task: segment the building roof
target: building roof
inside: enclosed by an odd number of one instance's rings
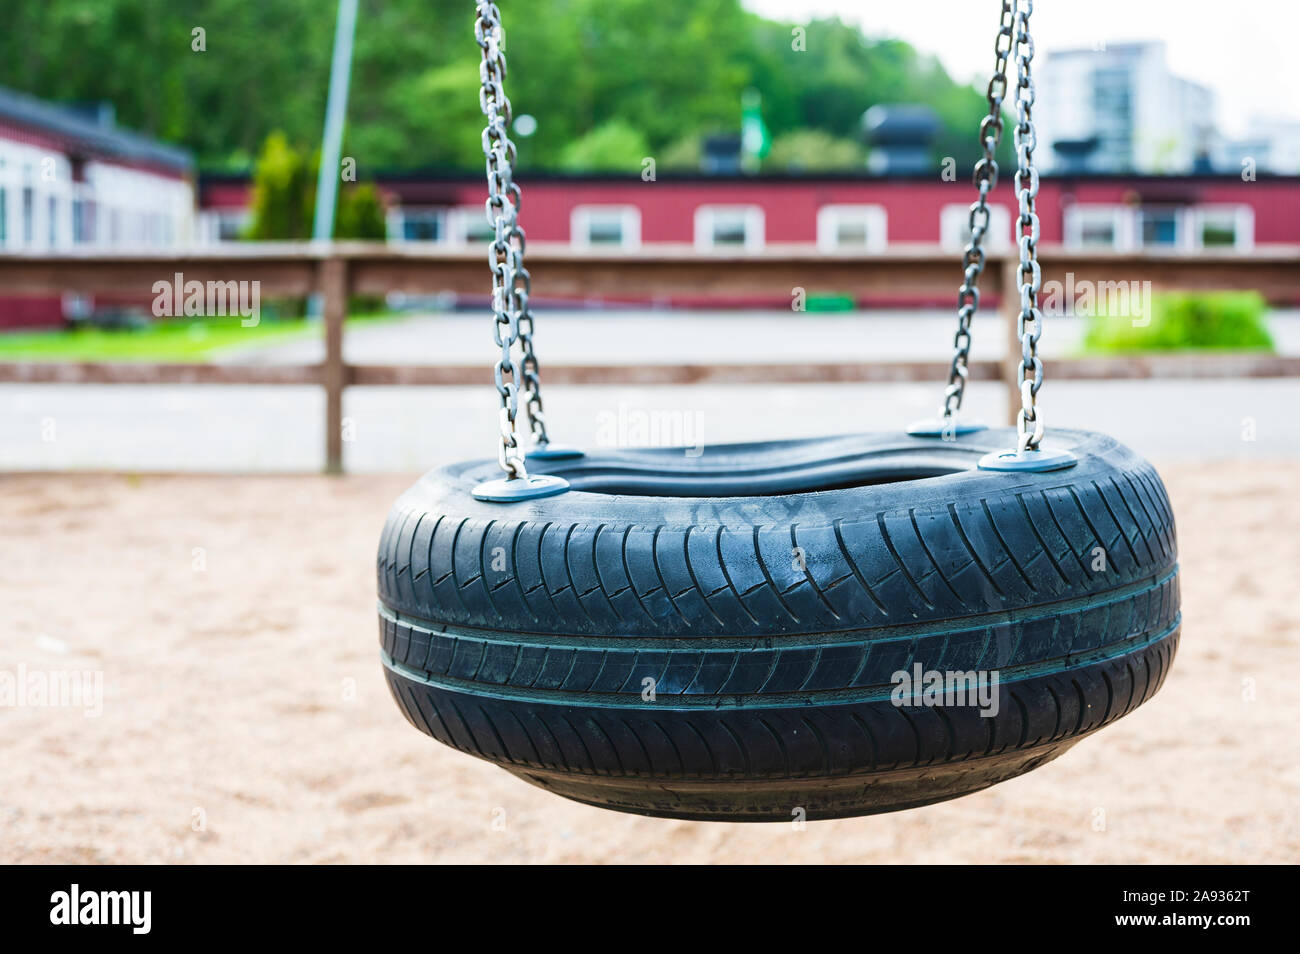
[[[853,183],[888,185],[902,182],[927,183],[940,180],[937,164],[932,170],[915,173],[884,175],[864,169],[803,172],[779,171],[753,174],[739,173],[712,174],[700,171],[659,171],[656,182],[703,184],[715,184],[728,187],[750,185]],[[1241,181],[1240,171],[1232,170],[1172,174],[1160,173],[1069,171],[1054,170],[1041,173],[1042,180],[1067,180],[1073,182],[1167,183]],[[420,167],[407,169],[380,168],[364,177],[379,184],[425,183],[454,185],[483,184],[483,172],[437,167]],[[515,173],[520,182],[549,182],[579,184],[635,184],[643,182],[639,172],[614,172],[603,170],[589,172],[524,169]],[[203,170],[199,174],[199,186],[253,184],[252,171]],[[1300,183],[1300,176],[1260,170],[1257,175],[1259,180]],[[969,175],[962,175],[960,181],[969,182]],[[1014,174],[1014,160],[1008,168]]]
[[[83,110],[48,102],[8,88],[0,87],[0,119],[38,130],[67,141],[72,148],[89,154],[128,162],[149,164],[187,172],[194,166],[192,155],[186,150],[141,135],[117,128],[102,112],[99,119],[92,118]]]
[[[1056,48],[1045,51],[1048,58],[1086,56],[1093,57],[1106,54],[1140,54],[1146,52],[1164,50],[1165,44],[1164,40],[1137,40],[1119,42],[1107,41],[1103,47],[1084,47]]]
[[[877,104],[867,109],[862,118],[863,127],[873,145],[921,144],[926,145],[940,130],[940,123],[933,109],[923,104]]]

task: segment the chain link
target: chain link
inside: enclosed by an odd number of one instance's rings
[[[1036,352],[1043,324],[1038,302],[1042,274],[1036,257],[1040,226],[1035,207],[1040,178],[1033,163],[1036,135],[1032,115],[1035,92],[1031,72],[1034,45],[1029,28],[1033,0],[1003,0],[995,46],[995,70],[987,89],[988,112],[979,126],[984,155],[973,171],[979,198],[970,206],[970,240],[963,252],[963,279],[958,298],[958,329],[954,337],[954,352],[940,417],[949,422],[961,406],[968,374],[971,324],[979,304],[978,281],[985,265],[984,241],[990,225],[989,194],[996,185],[999,171],[995,156],[1005,127],[1001,112],[1007,89],[1007,65],[1014,52],[1017,67],[1015,145],[1018,159],[1015,180],[1018,209],[1016,232],[1020,260],[1018,277],[1021,306],[1016,325],[1021,344],[1019,375],[1022,405],[1017,417],[1018,445],[1021,451],[1037,449],[1043,435],[1043,420],[1035,400],[1043,380],[1043,365]],[[487,121],[482,137],[489,196],[485,204],[487,219],[494,232],[488,258],[492,277],[493,336],[501,354],[494,367],[494,381],[501,401],[499,463],[511,478],[527,477],[515,430],[521,382],[533,441],[544,446],[548,442],[540,385],[539,367],[533,347],[534,324],[529,301],[532,280],[524,264],[525,236],[517,221],[523,196],[513,178],[516,150],[508,135],[512,109],[502,86],[506,73],[503,30],[497,5],[489,0],[476,0],[475,37],[482,52],[480,104]],[[524,354],[517,368],[510,354],[517,340]]]
[[[1043,317],[1038,306],[1038,296],[1041,286],[1041,271],[1036,257],[1040,222],[1034,205],[1039,189],[1039,174],[1033,163],[1036,135],[1032,114],[1035,94],[1031,71],[1034,46],[1029,27],[1029,19],[1033,9],[1033,0],[1016,0],[1014,50],[1017,67],[1016,104],[1018,116],[1013,136],[1017,154],[1017,169],[1015,180],[1018,208],[1016,233],[1019,250],[1019,275],[1020,311],[1017,321],[1017,332],[1021,342],[1021,353],[1018,374],[1021,396],[1021,408],[1017,416],[1018,448],[1022,452],[1038,449],[1044,433],[1043,419],[1035,401],[1043,381],[1043,365],[1037,353],[1037,346],[1042,330]]]
[[[519,293],[519,313],[518,335],[523,354],[520,362],[526,405],[532,439],[535,445],[544,447],[549,444],[541,393],[540,370],[534,350],[533,337],[534,324],[529,302],[530,276],[521,264],[522,288]]]
[[[1034,0],[1003,0],[995,46],[995,69],[987,91],[989,110],[979,129],[984,155],[975,168],[973,180],[980,193],[970,208],[970,240],[963,253],[963,279],[958,298],[958,329],[954,337],[954,354],[939,418],[949,424],[961,406],[968,374],[971,323],[979,304],[978,280],[986,262],[983,244],[991,220],[987,197],[997,183],[998,169],[995,154],[1003,132],[1001,109],[1007,90],[1007,65],[1014,55],[1016,66],[1015,104],[1017,113],[1013,136],[1017,157],[1015,188],[1018,207],[1015,231],[1019,255],[1018,278],[1020,305],[1016,331],[1022,345],[1018,371],[1022,404],[1017,416],[1018,450],[1038,450],[1045,429],[1036,398],[1043,382],[1043,365],[1037,353],[1043,318],[1037,302],[1042,280],[1036,251],[1040,232],[1036,204],[1040,177],[1032,162],[1037,139],[1032,115],[1035,93],[1031,70],[1034,47],[1029,25]]]
[[[995,155],[1003,134],[1002,106],[1007,87],[1006,70],[1013,46],[1014,5],[1012,0],[1003,0],[998,33],[995,39],[995,69],[987,88],[988,112],[980,124],[980,138],[984,154],[974,168],[973,181],[978,190],[978,199],[969,207],[970,240],[963,253],[963,280],[958,297],[958,328],[954,338],[954,353],[940,414],[941,422],[950,423],[961,406],[968,374],[971,324],[979,305],[978,281],[985,264],[984,242],[990,223],[989,194],[997,183],[999,170]]]
[[[482,136],[488,191],[485,207],[487,221],[494,230],[487,257],[492,277],[493,340],[501,351],[492,372],[500,400],[500,435],[498,462],[510,479],[527,477],[516,431],[520,385],[522,381],[535,437],[545,440],[544,424],[540,425],[541,403],[536,361],[532,347],[532,318],[529,306],[530,276],[524,265],[525,236],[517,221],[522,197],[513,176],[516,153],[507,131],[513,114],[503,86],[507,67],[503,50],[504,34],[497,5],[489,0],[476,0],[475,38],[482,52],[480,106],[487,120]],[[511,357],[514,344],[523,340],[524,358],[517,367]]]

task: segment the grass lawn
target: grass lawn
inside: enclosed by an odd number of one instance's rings
[[[320,322],[301,320],[272,320],[265,318],[255,327],[242,327],[239,317],[160,321],[139,329],[110,330],[93,328],[0,332],[0,361],[130,361],[193,362],[207,360],[224,349],[257,345],[270,345],[323,334]],[[388,316],[383,314],[350,316],[348,321],[375,320]]]

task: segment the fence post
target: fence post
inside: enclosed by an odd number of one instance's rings
[[[1020,311],[1019,279],[1020,275],[1018,258],[1010,256],[1002,262],[1001,277],[1000,310],[1007,340],[1007,352],[1002,372],[1002,379],[1006,385],[1007,403],[1006,419],[1008,424],[1015,426],[1021,405],[1021,376],[1018,357],[1021,351],[1021,342],[1018,332],[1018,319]]]
[[[323,297],[323,311],[325,342],[325,358],[322,367],[322,382],[326,396],[325,428],[326,432],[326,474],[341,474],[343,469],[342,426],[342,398],[346,380],[346,369],[343,358],[343,334],[349,294],[350,279],[347,259],[333,254],[321,262],[318,288]]]

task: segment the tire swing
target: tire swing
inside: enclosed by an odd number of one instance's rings
[[[377,561],[382,660],[393,696],[410,722],[442,743],[489,761],[555,794],[600,807],[671,818],[748,821],[843,817],[899,810],[964,795],[1032,770],[1142,704],[1158,690],[1176,654],[1180,617],[1173,515],[1161,479],[1148,463],[1107,435],[1055,429],[1047,442],[1036,400],[1041,385],[1038,238],[1029,1],[1004,0],[977,168],[954,357],[939,417],[903,432],[716,446],[695,457],[665,448],[586,453],[551,446],[543,414],[513,160],[498,8],[477,0],[490,219],[497,235],[490,254],[501,427],[498,460],[450,465],[426,474],[395,503],[383,532]],[[996,161],[1008,58],[1015,62],[1022,405],[1014,431],[959,421]],[[520,388],[524,392],[534,450],[522,453],[514,430]]]

